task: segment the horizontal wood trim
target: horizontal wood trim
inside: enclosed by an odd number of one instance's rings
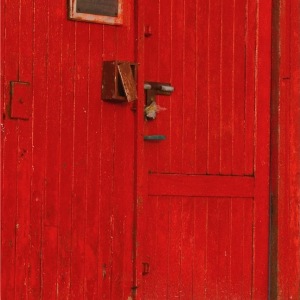
[[[203,197],[231,197],[252,198],[254,195],[254,178],[247,176],[222,176],[200,175],[191,175],[169,174],[149,174],[148,185],[148,194],[152,196],[158,195],[165,196],[180,196]]]

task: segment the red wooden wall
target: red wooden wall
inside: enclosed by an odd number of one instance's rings
[[[271,150],[271,178],[272,210],[271,263],[271,299],[300,299],[300,195],[300,80],[300,2],[296,0],[282,0],[274,1],[273,18],[273,59],[272,82],[273,86],[272,101],[272,130],[271,139],[272,143]]]
[[[132,271],[133,178],[134,148],[134,116],[128,105],[116,105],[100,101],[102,60],[134,60],[133,1],[126,1],[124,9],[125,25],[120,27],[67,21],[67,1],[10,0],[1,2],[2,49],[2,94],[2,223],[2,299],[116,299],[127,298],[131,291]],[[32,91],[31,115],[29,121],[9,119],[10,81],[29,81]]]
[[[125,26],[116,27],[67,21],[67,1],[10,0],[1,2],[1,111],[2,163],[1,167],[2,181],[1,209],[2,235],[2,299],[82,299],[123,299],[129,297],[132,284],[132,240],[134,184],[133,180],[134,158],[134,116],[128,105],[115,105],[100,101],[102,60],[134,60],[134,19],[133,0],[125,1]],[[299,160],[300,143],[299,80],[300,31],[299,18],[299,0],[283,0],[275,2],[273,30],[280,23],[279,31],[274,33],[273,87],[272,126],[272,159],[273,229],[271,267],[271,296],[281,299],[298,299],[300,274],[299,201]],[[9,119],[10,81],[29,81],[32,90],[31,116],[29,121]],[[142,178],[137,182],[142,186]]]

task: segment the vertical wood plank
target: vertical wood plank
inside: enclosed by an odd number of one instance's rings
[[[171,299],[180,298],[180,280],[181,282],[180,274],[182,266],[181,261],[182,240],[181,237],[181,221],[182,203],[182,199],[177,197],[170,197],[170,205],[169,209],[170,217],[170,231],[169,235],[170,237],[168,253],[169,251],[169,274],[168,279],[169,277],[168,290],[168,297]]]
[[[47,192],[47,160],[49,141],[49,137],[47,136],[48,130],[48,114],[49,92],[49,22],[49,5],[48,0],[41,10],[43,14],[38,16],[39,19],[42,23],[41,31],[38,30],[38,34],[42,35],[38,38],[41,38],[39,46],[43,46],[42,47],[44,53],[40,59],[44,59],[45,63],[44,74],[39,74],[45,81],[45,92],[43,102],[45,108],[42,122],[44,122],[45,129],[44,133],[46,138],[43,140],[45,144],[44,148],[43,175],[43,195],[41,223],[41,243],[40,247],[41,257],[41,268],[39,276],[41,277],[41,299],[45,294],[51,298],[51,293],[53,290],[53,275],[57,272],[52,272],[51,269],[49,271],[49,266],[52,263],[56,264],[52,260],[50,264],[48,264],[49,255],[51,258],[51,253],[47,252],[48,248],[47,247],[51,248],[53,239],[53,232],[51,232],[51,228],[45,226],[45,222],[46,216],[45,212]],[[46,281],[49,277],[49,283]],[[53,247],[52,249],[51,249],[53,254]],[[50,293],[49,290],[49,285],[50,287]],[[37,7],[38,11],[39,7]],[[37,121],[39,120],[37,117]],[[53,293],[52,298],[53,300]],[[35,3],[37,5],[39,4]]]
[[[208,204],[208,200],[205,198],[201,199],[197,198],[194,201],[194,249],[193,278],[193,297],[196,299],[205,299],[206,295],[207,273],[206,265],[207,245],[207,220]]]
[[[248,237],[247,236],[245,240],[244,231],[243,223],[252,223],[252,218],[245,219],[244,210],[244,206],[243,202],[249,200],[245,199],[230,199],[230,215],[231,219],[230,226],[230,268],[229,272],[230,278],[228,294],[231,298],[240,297],[242,296],[242,284],[244,276],[246,277],[246,274],[243,274],[243,264],[246,263],[242,260],[244,259],[243,252],[245,245],[245,241]],[[250,257],[249,257],[251,262],[251,255]],[[250,291],[250,285],[248,288]],[[247,246],[249,247],[249,243]],[[246,296],[246,294],[243,295]]]
[[[299,102],[299,58],[300,54],[299,41],[299,6],[297,1],[277,1],[274,6],[274,12],[272,20],[273,31],[272,40],[272,82],[271,125],[271,194],[272,198],[271,233],[271,298],[297,298],[300,292],[299,287],[300,266],[298,254],[299,250],[299,211],[298,207],[299,201],[299,176],[295,175],[299,172]]]
[[[299,19],[296,17],[299,13],[299,7],[294,1],[283,1],[280,6],[278,23],[275,24],[279,29],[278,36],[274,39],[278,47],[274,64],[278,68],[277,73],[273,74],[276,80],[273,88],[277,94],[278,101],[274,101],[273,106],[275,113],[275,124],[274,129],[276,136],[275,144],[272,147],[273,154],[280,163],[278,165],[273,162],[272,169],[272,177],[273,185],[272,189],[274,210],[273,215],[274,220],[278,222],[273,224],[275,229],[275,253],[276,257],[273,263],[276,267],[276,274],[272,274],[275,281],[273,287],[274,293],[278,297],[284,297],[291,298],[298,297],[299,293],[299,286],[295,283],[299,281],[299,259],[297,254],[299,249],[299,229],[297,225],[299,218],[299,209],[294,208],[298,207],[299,199],[299,179],[297,174],[299,167],[297,151],[299,147],[299,124],[298,120],[299,110],[299,89]]]
[[[156,228],[155,251],[155,266],[154,264],[155,272],[155,283],[153,287],[155,291],[155,299],[168,299],[168,284],[170,280],[170,276],[172,271],[168,263],[169,261],[169,254],[168,250],[170,246],[169,235],[170,228],[169,225],[169,207],[170,201],[168,197],[158,197],[157,210]]]
[[[145,46],[144,53],[146,58],[145,63],[145,81],[159,81],[158,75],[159,69],[157,63],[159,56],[159,51],[160,27],[160,11],[159,7],[160,1],[155,1],[152,5],[145,7],[144,32],[145,34],[146,26],[148,26],[150,30],[152,35],[148,37],[144,36],[144,40]],[[153,16],[157,16],[156,17],[154,22]]]
[[[231,203],[230,199],[226,198],[222,198],[218,200],[218,211],[219,209],[218,224],[218,271],[217,277],[218,285],[218,297],[221,299],[226,299],[230,293],[229,294],[230,284],[230,249],[230,245],[231,241],[235,239],[238,241],[239,235],[234,236],[231,232],[231,227],[230,229],[231,221]],[[234,258],[238,260],[240,258],[236,257]]]
[[[244,201],[243,214],[244,218],[243,227],[243,260],[242,267],[243,265],[242,288],[242,296],[246,299],[253,299],[252,290],[252,286],[253,266],[252,262],[254,253],[253,252],[253,238],[254,240],[253,231],[253,223],[246,220],[253,219],[253,207],[254,199],[251,201]]]
[[[184,54],[183,50],[184,46],[184,30],[181,29],[184,28],[184,17],[182,13],[184,10],[184,0],[173,0],[171,10],[172,8],[172,83],[176,89],[172,97],[172,100],[170,108],[171,118],[170,120],[171,124],[170,138],[171,150],[171,156],[170,161],[172,168],[171,172],[176,173],[181,172],[182,168],[182,164],[183,150],[182,146],[183,130],[183,120],[182,111],[184,103],[183,100],[183,79],[182,81]]]
[[[42,260],[43,268],[42,278],[43,283],[42,287],[42,298],[56,299],[57,295],[56,282],[57,284],[57,231],[58,231],[56,226],[48,226],[43,223],[44,226],[43,231],[43,238],[42,249],[43,256]]]
[[[240,175],[244,175],[245,153],[245,147],[244,132],[245,122],[244,124],[245,116],[245,26],[241,26],[241,24],[245,24],[245,9],[246,7],[245,0],[241,0],[237,2],[236,1],[233,13],[234,25],[234,34],[233,47],[234,59],[232,79],[233,89],[233,121],[232,125],[233,137],[233,146],[232,150],[233,160],[232,170],[233,174]]]
[[[47,48],[45,49],[47,57],[47,90],[46,117],[47,139],[46,170],[45,210],[45,225],[50,226],[57,226],[58,213],[58,195],[60,156],[60,143],[61,139],[60,135],[61,113],[60,111],[62,98],[60,85],[61,81],[61,71],[63,67],[61,64],[61,41],[62,37],[61,26],[58,25],[63,15],[60,3],[53,6],[50,2],[49,4],[47,13],[50,15],[47,17],[48,26],[47,30],[49,35]],[[52,251],[56,252],[54,244]]]
[[[184,36],[183,41],[184,45],[183,54],[183,71],[182,75],[183,87],[183,104],[182,108],[183,128],[182,142],[183,148],[182,162],[183,168],[182,172],[190,173],[195,173],[196,141],[196,132],[195,128],[196,114],[197,109],[196,102],[197,97],[196,92],[196,67],[195,69],[196,61],[196,38],[195,31],[190,28],[195,28],[196,18],[196,1],[186,1],[184,3],[184,8],[182,13],[184,14]]]
[[[247,1],[246,6],[246,58],[245,89],[245,144],[245,174],[252,175],[254,170],[254,133],[255,115],[254,117],[255,109],[255,67],[255,47],[256,43],[255,39],[256,25],[256,1]]]
[[[72,192],[74,177],[73,167],[74,167],[73,135],[74,117],[74,92],[75,56],[75,23],[71,22],[64,22],[62,30],[62,49],[61,60],[63,64],[61,82],[62,95],[61,108],[61,119],[60,134],[62,138],[60,145],[60,176],[59,207],[60,212],[59,217],[58,256],[57,279],[58,299],[67,299],[70,297],[71,275],[72,232]],[[66,10],[66,2],[62,6],[62,10]]]
[[[193,216],[194,218],[194,203],[192,199],[188,198],[183,198],[182,201],[181,224],[182,237],[181,242],[182,247],[181,250],[181,254],[180,287],[180,299],[193,299],[193,283],[194,273],[192,267],[194,263],[194,248],[195,240],[194,236],[195,234],[193,225],[194,221]]]
[[[290,21],[290,66],[291,70],[290,97],[290,101],[287,101],[290,105],[289,125],[291,134],[290,139],[290,156],[289,154],[290,164],[290,214],[291,214],[289,228],[290,226],[290,233],[291,245],[289,257],[295,266],[290,277],[290,282],[289,297],[293,297],[296,298],[300,293],[300,287],[295,283],[300,281],[300,259],[298,253],[300,246],[300,235],[298,226],[300,218],[299,204],[300,194],[299,176],[300,170],[300,163],[299,159],[300,144],[299,140],[300,132],[300,126],[299,122],[300,118],[300,109],[298,100],[300,96],[300,22],[299,18],[300,10],[299,3],[294,0],[290,1],[289,19]]]
[[[88,68],[88,59],[87,55],[89,47],[89,24],[75,24],[75,59],[74,94],[74,139],[73,143],[74,159],[74,180],[72,200],[72,245],[71,268],[71,298],[83,298],[84,294],[84,276],[85,262],[84,258],[86,221],[86,191],[85,187],[86,183],[87,161],[87,130],[88,88],[87,84]]]
[[[220,117],[221,130],[220,137],[220,173],[225,175],[231,174],[232,170],[232,161],[235,159],[232,154],[232,134],[233,136],[232,127],[233,117],[232,112],[233,108],[232,107],[233,90],[232,77],[234,58],[233,51],[233,22],[232,13],[234,9],[234,1],[229,1],[229,3],[223,4],[222,2],[222,14],[221,51],[221,66],[220,70],[221,82],[221,86]]]
[[[290,214],[289,201],[280,201],[278,209],[279,209],[280,213],[278,216],[278,223],[282,225],[282,229],[280,230],[280,234],[283,245],[278,250],[278,258],[281,262],[289,259],[287,257],[290,250],[290,245],[289,218],[287,217]],[[279,162],[283,162],[287,159],[289,150],[287,146],[289,142],[289,138],[287,134],[288,130],[288,122],[289,114],[287,105],[280,105],[280,119],[282,123],[280,127],[281,134],[280,135],[280,147],[281,149],[279,157]],[[278,181],[278,185],[280,190],[279,196],[285,199],[289,199],[289,191],[285,184],[284,180]],[[281,85],[281,89],[280,93],[284,99],[289,99],[289,85],[284,82]],[[283,286],[289,286],[289,277],[279,275],[279,284]],[[284,164],[281,168],[281,174],[277,176],[287,176],[289,168],[288,164]],[[281,270],[282,274],[291,273],[291,268],[290,263],[283,266]],[[279,291],[279,297],[288,297],[289,292],[285,289],[281,290],[283,291]]]
[[[112,272],[113,264],[112,250],[113,244],[114,224],[113,205],[114,181],[113,177],[114,171],[114,162],[113,160],[115,152],[116,116],[114,106],[110,103],[101,101],[101,129],[102,140],[101,177],[100,214],[99,224],[100,228],[99,249],[102,260],[101,273],[103,274],[100,287],[99,294],[105,299],[111,297]],[[112,60],[116,59],[116,28],[112,27],[103,27],[103,52],[102,54],[103,60]]]
[[[220,69],[221,25],[221,20],[220,1],[210,1],[209,8],[209,18],[208,23],[209,29],[208,46],[209,44],[208,72],[209,98],[208,111],[209,119],[208,134],[209,138],[208,151],[208,174],[218,174],[220,170]]]
[[[209,1],[198,0],[197,12],[196,16],[197,20],[196,36],[197,58],[196,66],[197,74],[197,87],[196,91],[197,95],[197,108],[196,112],[197,114],[196,133],[197,137],[196,142],[196,166],[197,164],[196,172],[202,174],[207,174],[208,152],[208,102],[209,96],[208,75],[209,73],[208,68],[209,48],[208,50],[209,36],[209,28],[208,24],[209,16]]]
[[[18,153],[18,142],[16,129],[18,124],[8,119],[8,108],[10,100],[10,80],[18,80],[19,44],[19,24],[18,11],[19,1],[10,1],[5,3],[5,7],[2,3],[1,15],[3,13],[5,17],[5,28],[1,28],[6,30],[6,39],[12,42],[2,44],[1,47],[4,47],[3,57],[1,61],[5,78],[1,79],[1,83],[3,94],[3,98],[1,105],[4,128],[2,128],[2,166],[1,170],[2,174],[2,193],[1,212],[2,232],[1,236],[2,240],[2,257],[6,257],[1,261],[2,273],[5,269],[5,276],[1,277],[2,297],[9,299],[15,299],[15,282],[16,260],[16,230],[17,198],[17,182],[16,177]]]
[[[143,204],[144,209],[146,209],[147,213],[145,218],[147,229],[145,238],[141,242],[143,249],[143,259],[142,264],[148,263],[150,269],[148,274],[143,274],[143,284],[142,297],[152,299],[156,299],[156,292],[155,287],[157,272],[159,272],[159,266],[157,266],[157,242],[157,234],[158,226],[157,228],[158,214],[158,197],[149,197],[147,203]],[[142,267],[142,272],[144,272],[144,267]]]
[[[102,45],[103,31],[101,26],[91,25],[89,35],[88,70],[88,88],[87,127],[87,168],[86,191],[87,205],[86,209],[87,213],[85,239],[85,275],[84,296],[88,299],[95,299],[100,296],[98,283],[102,275],[100,271],[102,267],[99,255],[99,225],[100,213],[99,209],[100,179],[101,151],[101,103],[99,97],[99,87],[101,84],[101,61],[99,57],[102,52]]]
[[[270,136],[270,203],[271,207],[270,222],[270,253],[269,257],[270,261],[270,298],[277,298],[278,296],[278,259],[279,217],[278,219],[279,203],[278,201],[279,197],[279,154],[280,150],[279,135],[279,127],[280,129],[279,120],[280,120],[279,115],[281,110],[279,105],[280,93],[279,85],[280,77],[280,42],[280,25],[280,4],[278,0],[272,7],[272,63],[271,72],[272,70],[271,79],[271,100],[270,125],[271,129]],[[280,138],[281,142],[282,138]]]
[[[114,144],[112,143],[113,137],[110,126],[111,126],[110,122],[115,119],[113,110],[109,110],[108,104],[104,103],[102,111],[102,125],[101,125],[103,137],[102,138],[102,146],[101,173],[101,184],[100,207],[99,232],[99,247],[101,262],[101,269],[102,278],[99,292],[105,300],[110,297],[111,290],[110,288],[111,284],[112,268],[113,261],[112,260],[112,250],[114,223],[114,219],[112,207],[113,179],[113,158]],[[113,114],[113,118],[112,120],[111,114]]]
[[[159,32],[159,64],[157,65],[159,74],[158,82],[164,82],[173,84],[172,73],[172,41],[172,5],[171,1],[159,1],[159,25],[160,23]],[[166,136],[166,140],[162,144],[158,152],[158,159],[157,172],[170,172],[171,166],[170,162],[171,140],[170,141],[171,133],[171,104],[174,100],[174,92],[169,96],[157,96],[158,102],[161,107],[166,108],[166,110],[159,113],[155,122],[157,123],[157,132]],[[154,64],[158,62],[153,61]]]
[[[126,166],[122,165],[126,162],[126,157],[122,146],[125,145],[121,143],[122,137],[126,136],[126,127],[122,121],[126,113],[120,110],[120,107],[115,107],[115,121],[114,144],[114,168],[113,173],[114,187],[112,197],[113,204],[112,217],[112,236],[113,238],[111,242],[112,271],[111,278],[111,299],[119,299],[123,298],[124,287],[123,276],[123,263],[126,259],[126,253],[124,253],[124,246],[125,242],[123,238],[126,234],[125,230],[126,223],[123,216],[127,214],[126,206],[129,194],[128,181],[121,178],[125,178],[124,172]],[[123,113],[123,118],[119,115]],[[129,163],[127,166],[130,168]]]
[[[218,292],[219,294],[218,285],[218,263],[219,259],[218,252],[218,238],[219,240],[218,232],[219,206],[218,199],[212,198],[208,198],[208,205],[207,228],[206,226],[207,234],[207,247],[206,262],[207,270],[206,293],[206,298],[211,299],[218,298]]]
[[[16,291],[16,298],[22,299],[28,296],[29,252],[30,253],[29,235],[30,229],[30,210],[31,188],[32,156],[32,113],[29,121],[24,121],[18,120],[17,130],[18,140],[18,144],[17,181],[17,211],[16,234],[16,281],[15,285]],[[32,84],[32,68],[33,22],[33,16],[32,1],[26,0],[19,1],[19,18],[20,24],[19,49],[19,80],[23,80]],[[21,26],[25,21],[29,22],[30,26]],[[30,107],[30,112],[32,112],[32,107]]]
[[[34,3],[34,20],[33,29],[34,33],[33,40],[33,79],[32,83],[33,93],[33,107],[32,142],[33,147],[32,160],[32,185],[30,211],[30,256],[29,287],[30,291],[29,295],[29,299],[36,299],[41,297],[42,293],[41,275],[42,265],[41,253],[42,237],[42,221],[43,217],[42,213],[44,202],[45,175],[46,127],[45,121],[46,109],[44,100],[40,102],[40,99],[46,99],[46,87],[47,85],[45,76],[46,72],[46,51],[37,51],[37,49],[46,49],[47,37],[46,40],[44,31],[46,19],[44,18],[47,7],[44,5],[40,8],[36,8],[36,3]]]
[[[145,49],[144,56],[145,54],[145,81],[150,81],[159,82],[160,80],[159,74],[160,70],[158,66],[158,61],[160,61],[160,21],[161,23],[160,14],[160,6],[159,8],[160,1],[156,1],[150,5],[151,6],[147,5],[145,14],[144,33],[146,26],[150,26],[152,34],[150,37],[144,37]],[[161,148],[163,145],[155,143],[147,143],[145,146],[145,156],[148,160],[147,170],[154,172],[158,171],[158,166],[159,158],[160,154],[158,148]],[[163,117],[159,113],[156,120],[145,120],[144,125],[144,135],[158,134],[160,129],[159,124],[161,117]],[[142,96],[141,100],[144,106],[146,105],[144,96]],[[161,98],[158,96],[156,101],[162,105]],[[152,16],[156,16],[155,21]],[[165,115],[165,111],[161,113]]]
[[[46,29],[49,33],[47,41],[46,53],[47,57],[46,64],[47,62],[47,85],[46,89],[47,93],[46,102],[46,151],[45,174],[45,194],[44,209],[43,230],[44,234],[43,239],[43,297],[55,300],[57,292],[57,274],[58,244],[58,229],[59,207],[59,189],[60,167],[60,148],[61,138],[60,134],[61,116],[62,116],[60,111],[62,98],[60,85],[62,65],[61,58],[61,51],[62,27],[58,25],[63,15],[59,2],[54,7],[48,3],[47,16],[47,25]]]
[[[136,105],[135,128],[135,162],[134,160],[135,166],[135,193],[134,210],[133,233],[133,245],[134,249],[133,254],[133,284],[132,295],[137,299],[141,299],[143,296],[143,287],[142,268],[144,245],[142,242],[147,231],[145,229],[147,224],[141,220],[146,216],[143,203],[147,196],[146,181],[148,170],[146,165],[145,156],[144,129],[144,100],[140,101],[137,101]],[[140,1],[135,7],[135,38],[136,42],[134,54],[135,60],[140,62],[139,71],[139,75],[137,80],[138,86],[137,85],[138,98],[143,97],[144,93],[145,70],[144,41],[145,1]],[[136,287],[141,285],[140,291],[137,295],[137,291]]]
[[[258,2],[257,19],[257,28],[256,71],[256,92],[255,96],[256,114],[256,155],[255,170],[256,180],[255,191],[254,240],[254,257],[253,262],[254,266],[253,275],[253,298],[261,297],[262,298],[267,298],[268,290],[268,247],[269,225],[269,151],[270,147],[269,134],[270,105],[269,101],[270,97],[270,81],[265,79],[269,76],[271,69],[270,63],[271,39],[271,1]]]

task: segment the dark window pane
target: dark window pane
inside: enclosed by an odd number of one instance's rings
[[[85,13],[99,15],[109,16],[113,16],[114,17],[118,15],[118,0],[77,0],[77,7],[76,11],[79,13]]]

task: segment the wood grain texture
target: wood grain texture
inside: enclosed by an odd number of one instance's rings
[[[69,22],[62,23],[61,60],[64,65],[61,76],[61,99],[60,110],[61,116],[60,133],[61,137],[60,148],[60,159],[61,163],[60,167],[59,204],[59,208],[58,225],[60,229],[58,239],[58,251],[57,282],[58,295],[63,299],[69,297],[70,293],[71,279],[71,268],[72,236],[72,200],[73,178],[73,159],[74,155],[73,151],[74,101],[74,75],[75,33],[75,23]],[[62,5],[61,9],[64,10],[66,6]],[[67,136],[70,138],[62,138]]]
[[[2,169],[2,225],[4,229],[2,233],[2,297],[9,299],[126,299],[131,294],[132,278],[132,236],[133,211],[134,117],[129,105],[118,106],[102,102],[100,94],[102,61],[112,59],[134,61],[134,20],[133,0],[123,5],[126,12],[125,25],[121,27],[82,23],[67,20],[67,2],[57,2],[52,5],[49,1],[41,3],[29,0],[4,2],[1,5],[3,41],[2,63],[3,71],[1,86],[3,96],[1,104],[4,133],[2,137],[3,164]],[[10,92],[9,87],[10,81],[29,81],[32,88],[32,105],[29,121],[9,119]]]
[[[197,101],[196,112],[197,120],[195,125],[196,131],[196,157],[195,162],[196,168],[195,172],[201,174],[207,174],[208,154],[208,124],[209,120],[208,113],[208,99],[209,91],[207,82],[208,78],[208,59],[209,55],[208,48],[203,46],[208,44],[209,38],[208,22],[209,18],[209,1],[201,0],[197,0],[197,8],[196,46],[197,49],[196,54],[196,81],[197,79],[196,92]]]
[[[94,107],[100,107],[99,98],[92,96],[98,94],[98,89],[101,84],[101,61],[94,62],[93,58],[102,52],[102,42],[103,33],[102,29],[97,26],[90,26],[89,32],[90,36],[88,71],[88,100],[89,98],[87,113],[87,168],[86,191],[87,202],[86,203],[86,210],[88,218],[86,219],[85,248],[85,279],[84,288],[87,299],[94,299],[99,296],[100,281],[102,269],[102,265],[98,258],[100,253],[101,246],[99,242],[99,232],[100,204],[99,200],[100,188],[100,181],[101,149],[102,142],[101,129],[101,109],[94,109]]]
[[[1,4],[3,50],[2,55],[2,177],[2,297],[7,299],[127,299],[137,289],[137,299],[181,298],[186,299],[267,298],[269,125],[270,17],[270,0],[257,1],[233,0],[226,3],[211,0],[129,1],[124,4],[124,26],[118,27],[67,21],[67,4],[24,0],[11,0]],[[284,37],[282,79],[281,92],[288,105],[281,110],[282,129],[291,130],[281,138],[282,145],[291,140],[289,147],[280,156],[281,162],[293,157],[293,162],[282,167],[282,174],[298,176],[297,137],[299,128],[293,125],[298,119],[297,103],[299,70],[291,49],[297,49],[298,31],[294,30],[295,40]],[[291,189],[282,195],[290,201],[282,203],[280,252],[278,258],[284,272],[279,275],[282,297],[297,297],[299,287],[292,286],[299,278],[299,269],[291,269],[291,261],[299,262],[296,254],[298,243],[298,211],[290,208],[298,206],[297,180],[290,182]],[[137,123],[129,105],[102,102],[100,96],[102,60],[115,60],[139,61]],[[176,88],[171,97],[159,96],[157,102],[168,110],[160,112],[154,122],[143,122],[143,84],[145,80],[169,82]],[[32,88],[32,110],[29,121],[9,119],[10,92],[9,81],[29,81]],[[297,8],[295,2],[287,2],[286,31],[297,26]],[[168,138],[165,142],[144,144],[144,134],[164,134]],[[152,35],[144,38],[144,25],[150,26]],[[149,263],[150,272],[143,275],[143,263]],[[132,230],[138,237],[132,244]]]
[[[270,261],[271,259],[271,298],[299,298],[300,293],[299,286],[300,275],[299,260],[299,229],[298,225],[299,221],[299,130],[299,59],[300,55],[299,42],[299,4],[295,1],[276,2],[274,7],[273,24],[274,28],[272,45],[273,49],[272,88],[271,124],[273,128],[271,138],[271,178],[272,212],[271,224],[272,228]]]
[[[253,197],[254,193],[254,178],[242,176],[216,176],[194,175],[159,174],[150,174],[148,181],[149,186],[148,191],[149,195],[172,195],[191,196],[222,197]]]
[[[2,235],[1,239],[2,255],[7,258],[2,261],[2,270],[6,269],[6,276],[1,278],[2,287],[6,286],[5,290],[2,290],[2,296],[8,298],[15,299],[15,280],[16,258],[16,232],[17,194],[17,183],[16,176],[18,153],[18,138],[16,133],[17,127],[16,123],[4,124],[1,135],[2,141],[2,157],[3,161],[1,170],[2,174],[2,199],[8,199],[1,202],[1,209]],[[18,68],[19,54],[17,50],[19,47],[18,31],[19,27],[19,22],[18,18],[10,19],[8,14],[13,14],[18,9],[18,5],[17,1],[11,1],[9,6],[8,4],[5,9],[1,11],[2,21],[5,21],[5,26],[9,26],[13,29],[7,33],[7,38],[11,39],[11,43],[3,43],[4,50],[1,54],[8,59],[1,59],[3,76],[14,78],[14,80],[18,80]],[[10,82],[2,82],[3,100],[1,104],[2,114],[2,119],[3,125],[8,115],[7,106],[10,100]],[[4,174],[6,174],[6,180],[4,180]]]
[[[252,269],[251,265],[252,249],[252,227],[251,222],[253,215],[253,199],[208,198],[170,197],[148,197],[147,207],[152,209],[152,218],[147,219],[151,233],[145,241],[150,248],[148,260],[150,267],[150,273],[143,275],[142,294],[141,299],[171,299],[179,297],[185,299],[213,299],[236,298],[251,299],[251,287]]]
[[[271,2],[265,1],[258,4],[256,18],[257,18],[256,53],[255,100],[255,116],[256,122],[255,145],[255,163],[254,167],[256,182],[255,187],[254,216],[253,221],[255,225],[253,245],[254,245],[253,261],[253,275],[252,298],[268,298],[268,291],[266,288],[268,285],[268,266],[266,263],[268,260],[269,220],[269,180],[270,126],[270,81],[263,82],[264,78],[268,78],[271,70],[271,58],[269,54],[271,50],[271,37],[270,33],[271,23]],[[264,29],[269,27],[269,32]]]
[[[61,123],[61,113],[60,113],[62,97],[61,92],[61,88],[53,88],[61,82],[61,72],[62,68],[61,53],[62,25],[58,26],[59,22],[63,15],[58,13],[54,14],[50,2],[46,2],[46,14],[48,15],[46,22],[47,35],[45,52],[46,60],[46,93],[44,101],[45,109],[45,130],[45,167],[44,174],[45,186],[43,207],[42,242],[42,285],[43,283],[42,297],[51,299],[55,299],[56,295],[58,259],[58,236],[59,232],[58,228],[59,208],[59,188],[60,166],[60,149],[58,145],[61,143],[61,136],[59,131],[57,131]],[[61,6],[58,2],[54,7],[54,10],[60,11]],[[56,99],[59,101],[52,101]]]
[[[150,272],[139,277],[142,292],[137,294],[138,299],[167,299],[176,297],[190,299],[214,299],[267,297],[268,288],[267,259],[269,209],[268,182],[269,105],[270,43],[271,29],[270,16],[271,10],[270,1],[255,2],[240,0],[227,3],[208,1],[171,0],[169,4],[170,10],[165,10],[162,1],[153,2],[143,1],[139,11],[144,17],[139,20],[153,32],[139,41],[140,49],[144,49],[142,78],[160,81],[169,79],[175,89],[170,98],[158,97],[157,101],[167,105],[167,110],[160,112],[154,121],[137,122],[139,134],[166,134],[166,141],[138,143],[138,148],[144,151],[137,162],[143,166],[137,166],[137,179],[142,175],[146,186],[140,185],[137,192],[142,204],[137,211],[139,233],[137,250],[140,256],[137,269],[142,274],[142,260],[151,262]],[[266,18],[261,17],[265,12]]]
[[[207,44],[208,58],[208,76],[207,80],[208,90],[208,108],[207,106],[208,114],[208,148],[207,171],[208,174],[218,174],[220,171],[220,130],[221,126],[220,121],[220,97],[222,92],[220,89],[220,67],[221,33],[221,12],[220,8],[221,4],[220,0],[216,1],[209,1],[208,16],[207,27],[208,25],[208,40]]]
[[[17,171],[16,175],[17,187],[17,193],[16,198],[17,202],[16,221],[16,252],[15,281],[15,297],[21,299],[29,296],[29,289],[27,284],[29,272],[29,261],[30,245],[29,241],[30,221],[31,178],[32,152],[32,130],[30,122],[23,122],[19,120],[16,133],[18,141],[17,150],[18,155],[17,162]],[[19,54],[18,79],[28,82],[32,82],[32,46],[33,34],[32,29],[33,19],[32,2],[24,0],[19,3]],[[22,27],[23,22],[28,22],[31,26]]]
[[[300,151],[300,142],[299,138],[300,134],[300,109],[299,105],[300,91],[300,22],[299,17],[300,11],[300,7],[298,2],[294,0],[290,2],[290,8],[289,12],[291,17],[289,18],[290,22],[290,58],[291,77],[290,92],[290,100],[285,102],[290,103],[289,121],[290,135],[290,145],[289,149],[290,153],[289,159],[290,171],[289,179],[290,191],[290,222],[289,226],[290,230],[290,252],[289,256],[296,266],[292,271],[289,283],[289,297],[296,297],[300,295],[300,286],[296,284],[300,281],[300,258],[298,254],[300,246],[300,237],[298,223],[299,225],[300,213],[299,207],[300,199],[300,180],[299,176],[300,172],[300,159],[299,155]]]
[[[159,105],[168,109],[159,113],[155,121],[146,122],[144,126],[144,134],[164,134],[167,138],[165,142],[158,145],[149,144],[146,149],[151,155],[152,164],[151,172],[179,173],[184,168],[187,173],[222,175],[253,175],[254,165],[254,141],[255,107],[254,103],[255,87],[255,51],[257,27],[256,12],[257,7],[255,2],[239,1],[231,1],[225,5],[220,3],[199,0],[192,3],[180,0],[172,0],[168,5],[169,9],[165,9],[162,2],[153,3],[148,6],[144,24],[147,28],[151,28],[152,35],[145,38],[145,81],[170,82],[176,88],[170,97],[162,96],[156,98]],[[153,16],[158,14],[157,22],[153,22]]]

